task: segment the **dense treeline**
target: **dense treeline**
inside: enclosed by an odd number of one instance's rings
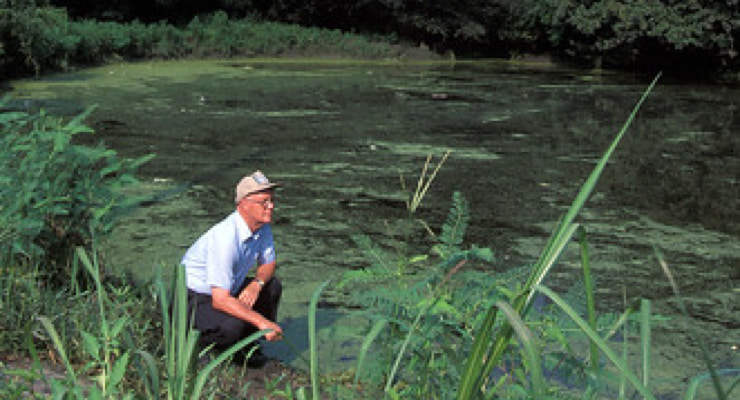
[[[459,56],[515,57],[525,53],[546,53],[586,65],[635,69],[657,69],[696,74],[705,74],[740,70],[740,58],[735,45],[740,36],[740,1],[736,0],[444,0],[351,0],[339,2],[332,0],[215,0],[206,2],[193,0],[117,0],[102,2],[91,0],[2,0],[0,19],[0,50],[6,57],[17,55],[35,29],[47,29],[83,19],[136,25],[137,30],[151,25],[186,26],[194,17],[220,11],[237,20],[264,20],[390,37],[425,45],[439,52],[453,52]],[[110,29],[107,24],[99,29]]]

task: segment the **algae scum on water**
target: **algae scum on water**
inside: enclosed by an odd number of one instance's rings
[[[207,60],[118,64],[35,80],[13,82],[15,107],[46,108],[69,116],[94,104],[99,105],[87,122],[96,130],[96,137],[125,156],[158,155],[142,169],[146,183],[138,191],[156,193],[178,187],[185,188],[137,210],[116,231],[107,246],[106,257],[113,266],[146,280],[155,266],[175,267],[183,252],[202,231],[230,211],[233,186],[243,174],[259,168],[284,184],[278,195],[275,226],[281,277],[287,288],[281,315],[289,331],[300,332],[310,295],[320,282],[366,264],[350,237],[357,232],[380,238],[389,236],[388,226],[407,215],[401,181],[412,188],[428,154],[440,157],[448,148],[452,152],[422,204],[419,215],[435,230],[442,224],[453,191],[462,191],[472,206],[467,241],[492,248],[497,256],[490,270],[501,271],[533,263],[557,220],[645,87],[645,80],[630,76],[488,62],[424,64],[240,61]],[[657,87],[617,151],[580,219],[589,230],[600,309],[621,309],[623,296],[651,298],[657,313],[671,317],[655,329],[656,378],[679,382],[702,371],[688,338],[688,329],[696,329],[707,341],[720,366],[738,366],[740,337],[740,181],[739,89],[730,87],[665,84]],[[362,324],[342,310],[343,293],[325,293],[334,309],[322,311],[325,356],[341,366],[354,342],[341,326]],[[668,284],[653,254],[653,246],[661,248],[686,296],[692,320],[680,318]],[[574,250],[550,275],[550,286],[566,288],[576,279],[578,257]],[[410,239],[423,250],[426,245],[421,234]],[[345,335],[348,340],[333,340],[331,335]]]

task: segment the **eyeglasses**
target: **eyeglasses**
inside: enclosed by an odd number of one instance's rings
[[[270,205],[274,206],[275,204],[275,199],[270,198],[262,200],[253,200],[247,198],[243,199],[249,202],[261,205],[263,208],[267,209]]]

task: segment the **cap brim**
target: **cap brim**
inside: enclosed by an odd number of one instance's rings
[[[282,186],[278,183],[270,183],[268,184],[262,185],[259,187],[244,194],[244,198],[245,197],[249,195],[266,191]]]

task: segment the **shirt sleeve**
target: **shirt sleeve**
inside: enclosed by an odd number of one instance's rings
[[[205,247],[206,282],[209,287],[217,287],[229,290],[231,289],[233,278],[233,267],[235,260],[236,250],[234,245],[231,241],[225,240],[219,235],[209,235],[208,242]]]

